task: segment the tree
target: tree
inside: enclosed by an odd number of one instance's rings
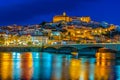
[[[80,42],[80,40],[77,40],[76,43],[79,44]]]
[[[40,25],[45,26],[45,24],[48,22],[44,21],[40,23]]]
[[[0,36],[0,45],[3,45],[5,41],[5,38],[2,36]]]
[[[29,46],[33,44],[32,42],[28,42],[27,45]]]
[[[60,22],[57,26],[57,27],[61,27],[62,25]]]

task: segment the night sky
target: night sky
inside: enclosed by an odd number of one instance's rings
[[[16,24],[21,25],[36,24],[41,23],[43,21],[52,21],[52,17],[55,15],[57,15],[61,14],[65,11],[69,16],[91,16],[92,20],[98,21],[100,22],[105,21],[112,24],[116,24],[120,25],[120,0],[0,0],[0,25],[7,25]]]

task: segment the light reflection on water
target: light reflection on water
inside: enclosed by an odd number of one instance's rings
[[[35,52],[26,52],[22,53],[14,52],[9,53],[1,52],[0,55],[0,80],[21,80],[19,79],[26,80],[120,80],[120,71],[119,73],[120,67],[120,61],[118,60],[105,60],[107,59],[100,60],[95,58],[91,58],[81,57],[78,59],[72,58],[72,56],[68,55],[60,55],[47,53]]]

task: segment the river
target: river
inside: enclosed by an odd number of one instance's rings
[[[120,61],[119,59],[113,60],[99,60],[94,57],[85,57],[80,56],[79,58],[75,58],[71,55],[60,54],[56,54],[41,52],[21,52],[23,53],[17,52],[1,52],[0,55],[0,80],[120,80]]]

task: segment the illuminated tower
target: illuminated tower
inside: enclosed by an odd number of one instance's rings
[[[65,11],[64,13],[63,11],[63,16],[67,16]]]

